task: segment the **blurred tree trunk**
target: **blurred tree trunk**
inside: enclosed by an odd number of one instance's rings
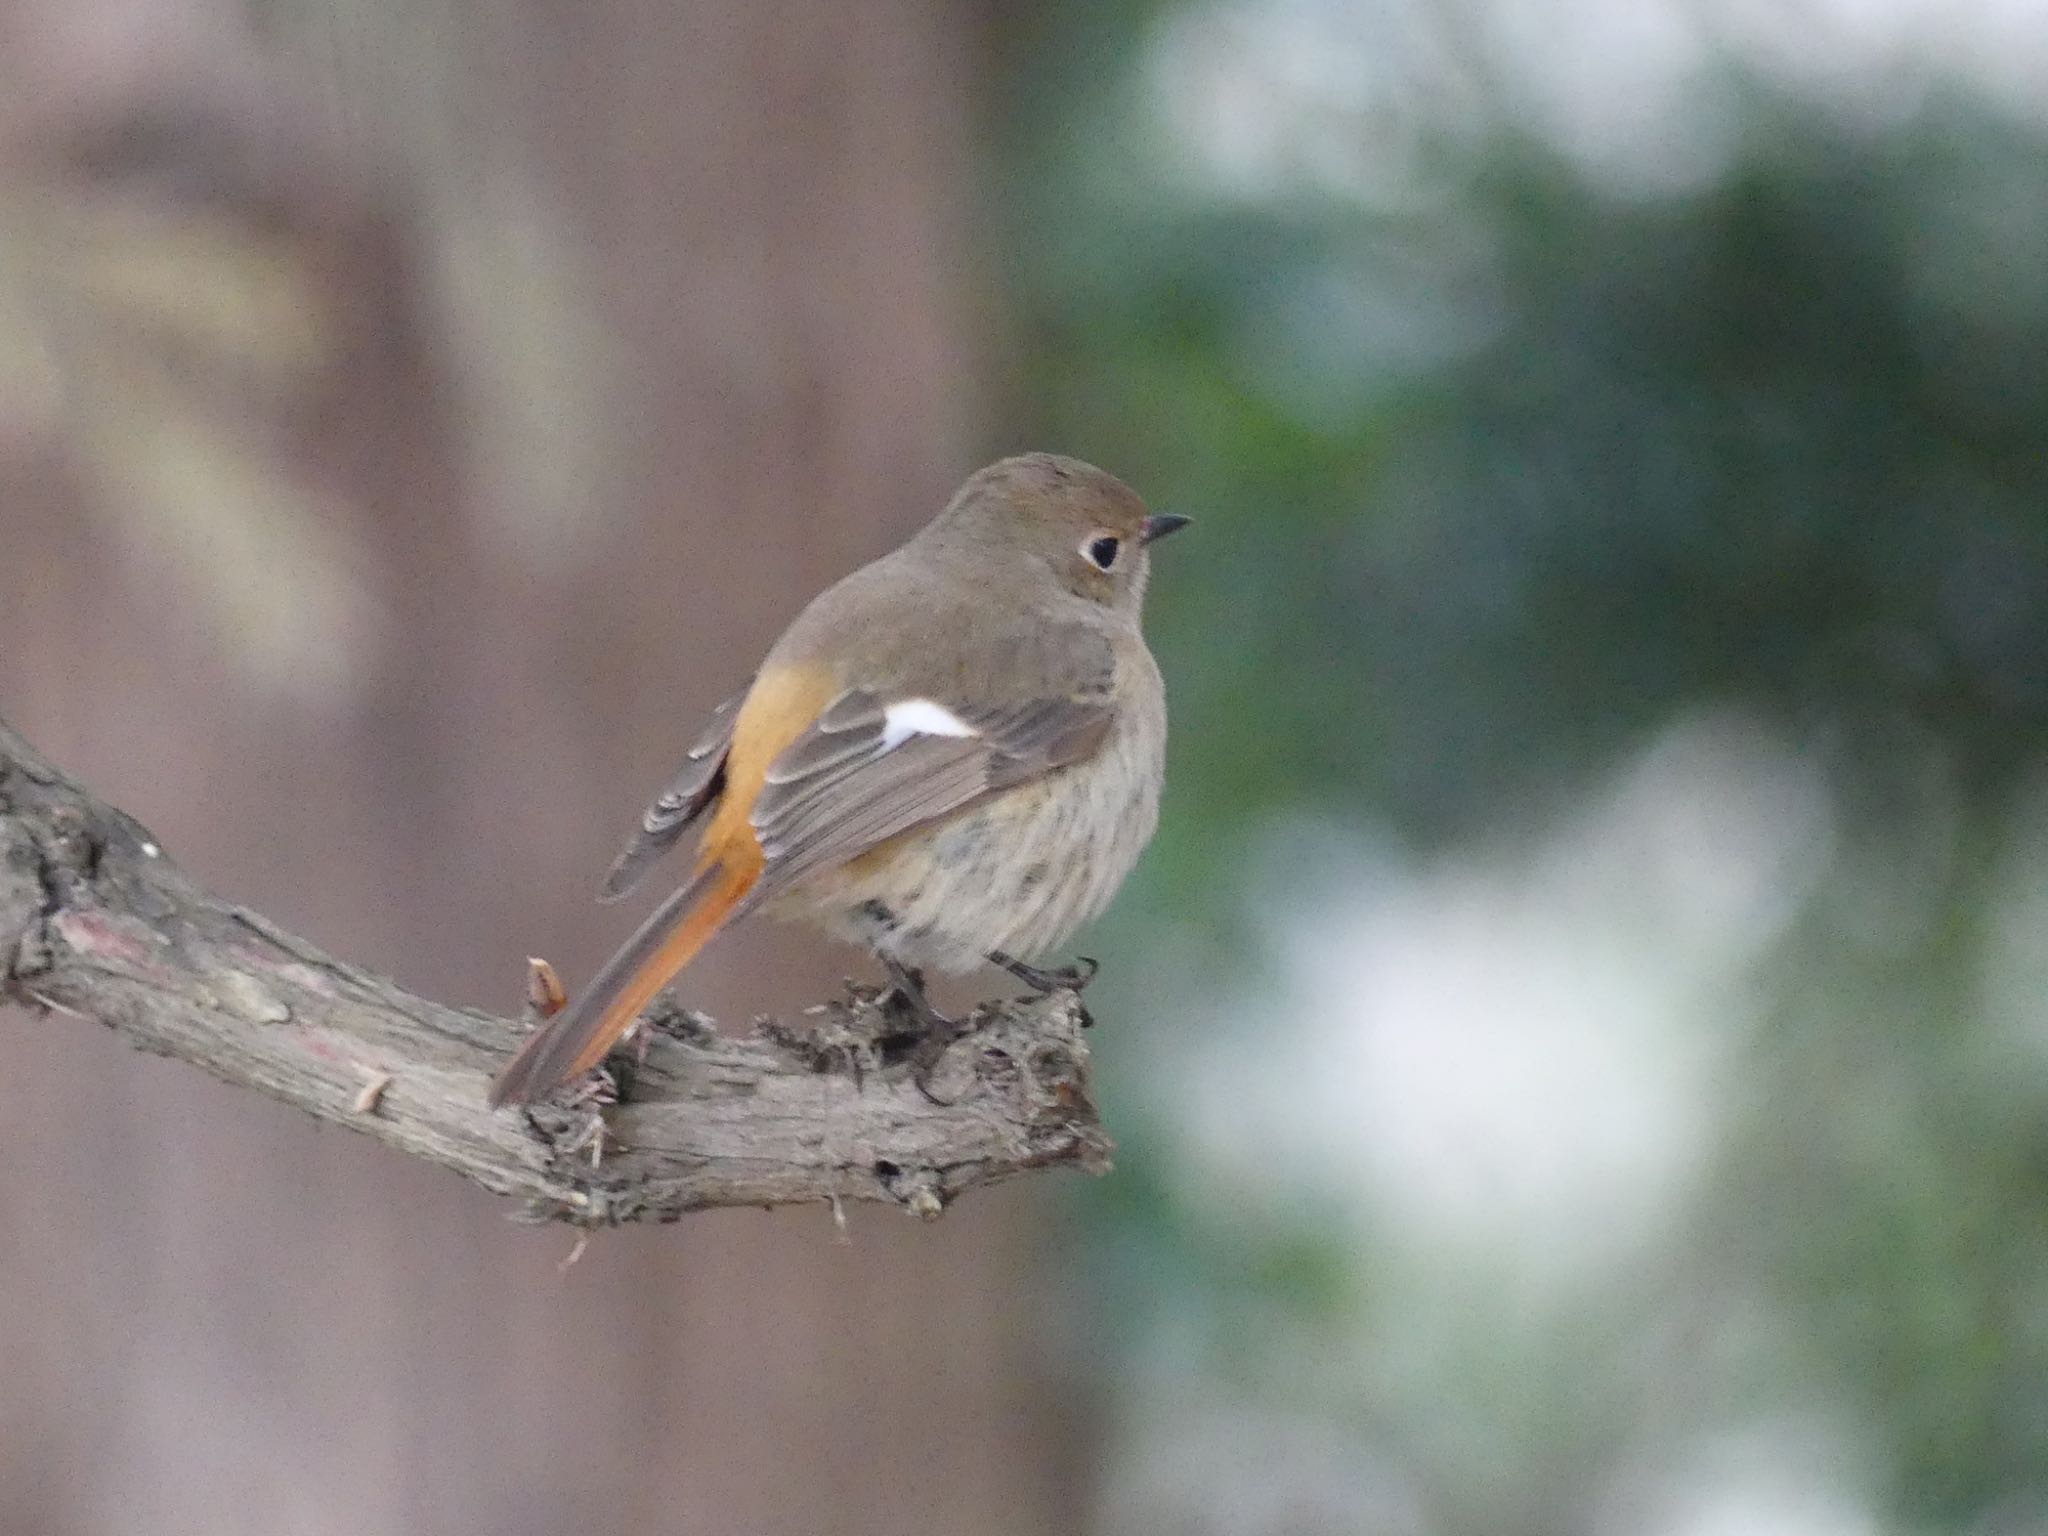
[[[966,467],[973,438],[966,143],[974,10],[911,3],[751,7],[682,0],[491,8],[436,0],[277,0],[252,18],[227,0],[28,0],[9,15],[0,65],[7,161],[0,280],[0,705],[40,746],[146,820],[199,877],[443,999],[511,1007],[529,951],[584,976],[632,919],[591,905],[594,882],[646,792],[808,592],[922,520]],[[1027,1352],[1029,1193],[972,1203],[932,1229],[870,1215],[839,1245],[827,1214],[709,1216],[661,1233],[604,1234],[566,1271],[564,1235],[520,1229],[476,1191],[56,1019],[0,1018],[14,1082],[0,1153],[0,1528],[10,1532],[1038,1532],[1076,1523],[1053,1478],[1060,1428]],[[773,933],[735,936],[693,974],[692,999],[729,1018],[815,999],[855,962]]]

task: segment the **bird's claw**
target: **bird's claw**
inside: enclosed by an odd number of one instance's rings
[[[940,1107],[951,1107],[958,1100],[940,1096],[931,1088],[931,1080],[952,1044],[968,1032],[967,1028],[958,1022],[947,1020],[942,1028],[928,1028],[913,1048],[908,1059],[911,1070],[911,1080],[925,1101]]]

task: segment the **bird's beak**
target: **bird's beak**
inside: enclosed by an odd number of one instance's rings
[[[1142,523],[1141,543],[1147,545],[1187,526],[1193,520],[1188,516],[1175,513],[1164,513],[1147,516]]]

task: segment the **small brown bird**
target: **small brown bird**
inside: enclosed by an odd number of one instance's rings
[[[932,1029],[948,1026],[924,997],[919,967],[959,973],[991,960],[1040,990],[1076,981],[1075,972],[1042,972],[1019,958],[1049,951],[1108,904],[1156,828],[1166,728],[1163,682],[1139,627],[1152,543],[1189,520],[1148,510],[1122,481],[1075,459],[1035,453],[996,462],[967,480],[937,517],[903,546],[843,579],[812,601],[772,648],[748,689],[720,707],[609,873],[604,898],[622,898],[684,833],[699,828],[694,871],[601,969],[582,996],[534,1036],[491,1086],[491,1103],[527,1102],[593,1068],[669,980],[728,922],[756,911],[807,920],[872,949],[913,1011]]]

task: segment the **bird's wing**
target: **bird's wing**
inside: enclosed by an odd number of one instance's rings
[[[717,798],[723,786],[725,764],[730,749],[735,718],[747,692],[743,691],[719,705],[690,749],[682,766],[647,807],[634,834],[609,870],[600,895],[603,901],[617,901],[631,892],[644,877],[648,869],[679,840]]]
[[[943,689],[912,693],[853,688],[835,697],[804,732],[771,762],[748,816],[764,861],[762,876],[749,904],[783,890],[809,870],[844,863],[917,826],[943,818],[994,794],[1090,756],[1101,744],[1113,721],[1114,654],[1106,640],[1091,636],[1073,648],[1073,663],[1046,680],[1058,690],[1010,704],[977,703]]]

